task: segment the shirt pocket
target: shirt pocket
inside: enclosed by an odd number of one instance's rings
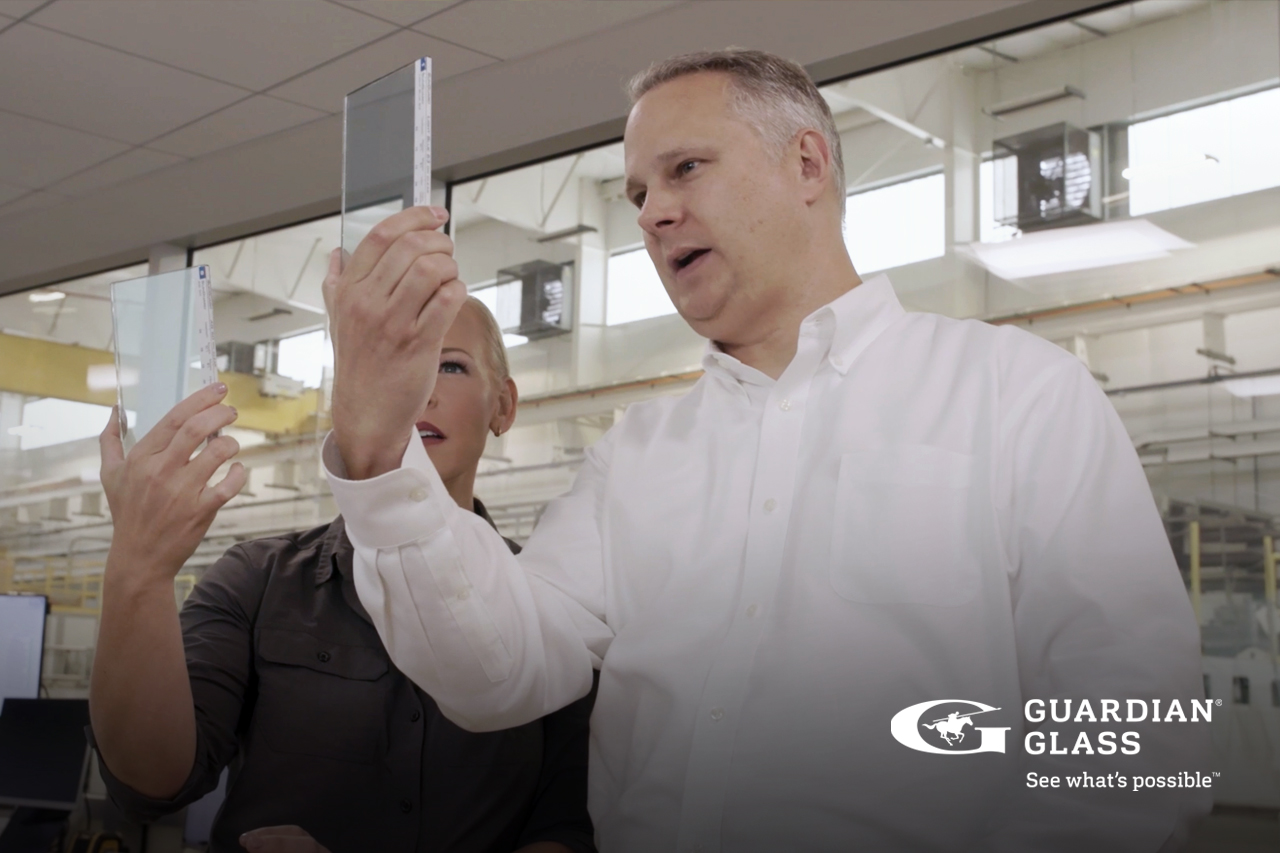
[[[334,644],[300,631],[263,628],[258,633],[259,690],[253,725],[260,730],[272,751],[371,764],[381,758],[386,749],[386,731],[391,691],[388,660],[381,648]]]
[[[974,521],[973,456],[926,445],[898,445],[847,453],[841,456],[836,495],[829,571],[831,584],[838,594],[849,601],[873,604],[914,604],[956,607],[973,599],[979,580],[979,562]]]

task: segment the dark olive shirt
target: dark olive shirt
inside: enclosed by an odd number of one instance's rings
[[[497,732],[472,734],[447,721],[432,699],[393,666],[354,589],[351,548],[340,517],[325,527],[236,545],[206,572],[182,608],[181,621],[197,723],[197,751],[194,769],[180,792],[169,801],[145,797],[118,780],[99,762],[110,794],[124,813],[148,820],[187,805],[214,788],[225,765],[231,767],[225,801],[212,829],[210,853],[241,853],[239,834],[258,827],[293,824],[302,827],[333,853],[415,853],[429,851],[506,853],[536,841],[557,841],[576,851],[594,852],[592,825],[586,809],[588,721],[595,693],[536,722]],[[477,513],[490,520],[478,500]]]

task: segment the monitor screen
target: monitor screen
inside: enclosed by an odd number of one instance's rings
[[[44,595],[0,595],[0,704],[8,697],[23,698],[37,698],[40,685],[47,601]]]
[[[84,729],[89,725],[88,701],[83,699],[31,699],[7,698],[0,710],[0,805],[70,810],[74,807],[85,780],[89,751]]]

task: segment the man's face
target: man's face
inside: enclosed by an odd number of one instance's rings
[[[731,346],[753,342],[771,322],[777,305],[786,299],[802,209],[796,176],[790,174],[787,161],[768,150],[760,136],[732,110],[728,76],[706,71],[677,78],[653,88],[635,104],[629,118],[624,139],[628,198],[638,207],[647,250],[677,310],[697,333]]]

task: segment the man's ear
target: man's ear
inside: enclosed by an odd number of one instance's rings
[[[497,407],[490,424],[490,430],[496,436],[501,435],[510,429],[515,419],[518,400],[518,390],[513,378],[507,377],[502,383],[498,394]]]
[[[800,180],[806,189],[806,202],[813,203],[826,192],[830,180],[832,165],[830,148],[825,137],[815,129],[805,129],[799,134],[794,143],[798,148],[800,164]]]

